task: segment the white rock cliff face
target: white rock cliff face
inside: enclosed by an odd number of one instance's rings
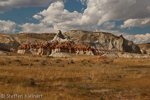
[[[0,35],[0,49],[9,50],[17,50],[17,49],[20,45],[20,43],[15,39],[17,38],[13,38],[11,37],[6,35],[2,35],[1,37]]]
[[[86,44],[84,45],[89,45],[93,48],[97,49],[112,50],[116,50],[128,52],[141,53],[140,48],[131,41],[130,41],[126,39],[122,36],[116,36],[110,33],[100,32],[93,32],[83,31],[71,30],[73,31],[65,32],[63,33],[64,37],[72,40],[77,44],[82,44],[80,45]]]
[[[64,36],[60,30],[59,29],[56,35],[53,39],[54,40],[49,41],[51,42],[52,41],[59,42],[68,41],[73,43],[73,41],[64,37]]]

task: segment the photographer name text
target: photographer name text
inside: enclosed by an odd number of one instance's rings
[[[1,94],[1,98],[14,99],[15,98],[20,99],[24,98],[28,98],[33,99],[31,98],[36,99],[42,99],[43,97],[43,95],[40,95],[28,94],[21,95],[17,94],[12,94],[14,95],[10,94]]]

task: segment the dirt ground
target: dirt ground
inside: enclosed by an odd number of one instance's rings
[[[14,55],[10,56],[0,56],[0,100],[150,100],[150,59],[139,59],[121,58],[117,58],[109,59],[104,57],[96,56],[77,56],[69,58],[55,58],[47,56],[23,55]]]

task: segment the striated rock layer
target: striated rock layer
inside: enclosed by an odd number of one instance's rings
[[[19,46],[18,51],[18,53],[22,54],[26,54],[24,53],[28,54],[43,55],[50,55],[52,53],[58,53],[63,52],[68,53],[81,54],[92,55],[96,54],[96,53],[95,49],[94,49],[87,45],[79,45],[72,43],[68,41],[59,42],[55,41],[51,41],[53,42],[42,43],[32,44],[21,44],[23,45]]]
[[[60,32],[62,31],[58,31],[56,35],[53,39],[53,40],[50,41],[46,43],[41,43],[31,44],[29,43],[25,44],[21,44],[23,45],[19,46],[18,51],[18,53],[23,54],[27,53],[28,54],[43,55],[51,55],[49,56],[54,55],[52,56],[56,55],[54,56],[58,55],[58,53],[62,55],[62,57],[64,53],[76,54],[85,55],[94,55],[99,53],[96,53],[96,49],[91,48],[89,45],[81,45],[75,44],[72,40],[68,39],[65,39],[62,33]]]
[[[80,45],[84,44],[85,45],[89,45],[93,48],[97,49],[110,50],[115,50],[127,52],[140,53],[141,53],[140,48],[135,44],[133,42],[126,39],[121,35],[122,36],[116,36],[110,33],[100,32],[92,32],[84,31],[72,30],[68,32],[64,32],[63,34],[65,38],[72,39],[76,44],[80,44]]]

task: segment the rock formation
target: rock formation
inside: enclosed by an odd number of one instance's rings
[[[21,44],[23,45],[19,46],[18,51],[18,53],[25,54],[25,53],[29,54],[42,55],[48,55],[52,53],[58,53],[63,52],[68,53],[81,54],[92,55],[96,54],[95,51],[95,49],[93,49],[89,46],[85,45],[79,45],[72,43],[68,41],[59,42],[53,41],[51,42],[44,43],[34,44]]]
[[[122,35],[120,36],[114,36],[114,35],[110,33],[98,32],[77,31],[72,31],[66,32],[62,34],[60,30],[59,30],[56,35],[51,41],[44,43],[37,43],[33,44],[29,43],[23,44],[18,48],[18,53],[25,54],[25,53],[29,54],[42,55],[48,55],[56,57],[70,57],[71,54],[82,55],[101,55],[109,57],[132,57],[132,56],[127,54],[127,55],[113,52],[118,52],[120,51],[124,52],[142,53],[141,52],[138,46],[136,45],[131,41],[126,40]]]
[[[25,53],[29,54],[30,52],[30,54],[41,55],[47,55],[51,54],[52,49],[55,49],[55,46],[59,43],[57,42],[50,42],[48,43],[47,41],[46,43],[42,43],[30,44],[31,43],[26,44],[22,44],[22,45],[18,47],[18,51],[17,52],[21,54],[25,54]]]
[[[87,55],[94,55],[96,54],[96,50],[87,45],[80,45],[76,44],[72,41],[68,39],[65,39],[60,30],[57,34],[52,41],[44,43],[40,43],[32,44],[29,43],[23,44],[20,46],[19,45],[18,52],[18,53],[23,54],[27,53],[28,54],[43,55],[51,55],[49,54],[53,55],[57,53],[67,53],[72,54]]]
[[[150,43],[145,43],[147,44],[137,44],[140,48],[142,53],[146,54],[150,54]]]
[[[142,55],[143,54],[147,54],[146,50],[141,50]]]
[[[61,42],[65,41],[74,42],[72,40],[65,38],[61,31],[59,29],[56,35],[53,39],[54,40],[52,40],[49,42],[54,41]]]
[[[65,32],[63,34],[66,38],[70,38],[71,39],[77,44],[84,45],[82,44],[87,45],[89,45],[93,48],[97,49],[110,50],[116,50],[128,52],[141,53],[140,48],[131,41],[125,39],[122,35],[120,36],[116,36],[110,33],[100,32],[93,32],[83,31],[79,31],[71,30],[73,31]]]
[[[4,34],[1,34],[0,37],[0,50],[10,51],[13,50],[17,50],[17,49],[20,45],[20,44],[16,39]]]

